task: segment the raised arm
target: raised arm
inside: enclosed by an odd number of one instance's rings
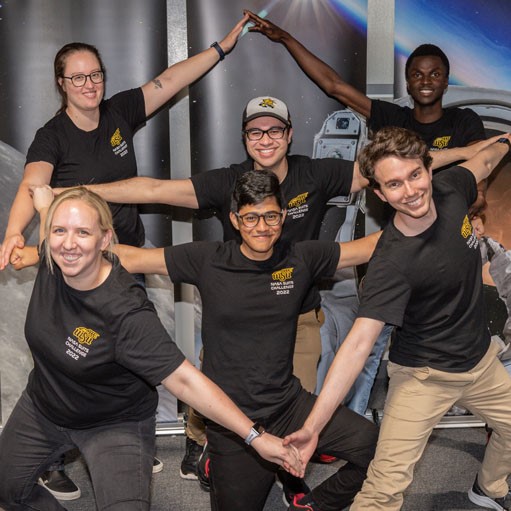
[[[267,19],[263,19],[250,11],[245,11],[249,18],[255,25],[248,29],[253,32],[258,32],[263,34],[268,37],[271,41],[281,43],[288,51],[308,77],[328,95],[334,98],[367,118],[370,116],[371,106],[371,102],[370,98],[346,82],[328,65],[313,54],[291,35]]]
[[[220,53],[214,48],[209,48],[200,53],[187,59],[172,65],[151,81],[142,86],[145,103],[146,116],[149,116],[170,100],[176,94],[182,89],[198,79],[215,65],[220,59]],[[241,32],[245,24],[248,20],[248,16],[245,15],[224,38],[219,44],[221,50],[224,54],[228,54],[234,47]]]
[[[108,183],[88,185],[83,185],[88,189],[98,194],[106,201],[116,203],[139,204],[147,204],[156,203],[189,208],[198,209],[198,204],[197,199],[191,179],[158,179],[146,177],[135,177],[133,178]],[[65,189],[59,188],[54,190],[58,194]]]
[[[253,423],[220,388],[189,363],[185,361],[181,366],[161,382],[165,387],[179,399],[187,403],[204,415],[221,425],[234,432],[244,439],[249,435]],[[303,470],[297,450],[292,447],[284,447],[281,439],[268,433],[264,433],[252,441],[250,445],[265,459],[273,463],[283,466],[297,476],[303,476]]]
[[[23,248],[25,243],[23,233],[35,214],[32,198],[30,192],[30,187],[33,186],[49,184],[53,170],[53,165],[46,162],[36,162],[25,165],[24,175],[10,210],[9,219],[0,253],[0,270],[3,270],[9,263],[10,257],[14,247]]]
[[[367,318],[357,318],[347,336],[341,345],[327,374],[324,385],[308,417],[300,430],[287,436],[283,443],[287,445],[294,445],[300,451],[302,462],[306,464],[316,449],[318,438],[320,433],[349,391],[358,375],[361,371],[376,339],[384,326],[383,322]]]
[[[338,269],[367,263],[371,257],[378,241],[381,235],[382,231],[378,231],[362,238],[356,240],[340,243],[340,256],[337,268]]]
[[[508,141],[508,143],[503,143],[497,142],[493,143],[486,148],[480,151],[461,165],[473,173],[478,183],[487,178],[502,159],[508,152],[510,147],[511,135],[509,134],[505,134],[498,137],[498,139],[504,139]]]

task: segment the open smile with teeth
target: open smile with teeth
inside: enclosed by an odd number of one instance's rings
[[[79,259],[80,257],[80,255],[76,254],[62,254],[63,259],[68,262],[73,262]]]
[[[420,206],[422,203],[422,199],[423,195],[420,196],[412,200],[406,201],[406,205],[413,208]]]

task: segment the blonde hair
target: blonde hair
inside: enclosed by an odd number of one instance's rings
[[[111,259],[114,244],[118,241],[113,226],[113,220],[111,211],[107,203],[100,196],[84,187],[76,187],[68,190],[56,196],[49,208],[46,218],[44,227],[45,241],[45,256],[49,271],[53,273],[53,262],[50,249],[49,238],[51,227],[56,209],[64,202],[70,200],[78,200],[83,202],[97,212],[98,216],[100,230],[104,233],[111,231],[112,237],[108,246],[104,253],[107,258]]]

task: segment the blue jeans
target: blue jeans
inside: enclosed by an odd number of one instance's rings
[[[334,283],[331,289],[326,291],[321,291],[322,300],[321,304],[325,317],[325,322],[321,329],[322,354],[318,367],[318,377],[315,393],[319,395],[327,373],[340,346],[349,332],[356,317],[359,303],[355,279],[348,274],[343,280]],[[362,371],[357,378],[343,404],[360,415],[365,415],[371,392],[378,370],[381,359],[393,328],[389,325],[385,325],[374,345]]]
[[[28,510],[59,511],[65,510],[51,493],[36,483],[38,479],[60,455],[74,448],[78,448],[87,464],[93,485],[98,511],[148,511],[150,507],[150,486],[155,445],[155,424],[154,417],[141,421],[123,422],[79,430],[59,427],[44,417],[35,407],[28,394],[24,391],[9,418],[0,436],[0,505],[8,511]]]

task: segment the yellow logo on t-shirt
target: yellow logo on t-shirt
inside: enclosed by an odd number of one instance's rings
[[[83,327],[77,327],[73,332],[73,334],[80,344],[84,344],[91,345],[93,341],[100,337],[100,334],[89,328]]]
[[[284,268],[282,269],[272,273],[272,278],[273,280],[283,282],[291,279],[293,274],[294,268]]]
[[[467,215],[465,215],[461,229],[461,234],[464,238],[468,238],[472,233],[473,228],[469,220]]]
[[[435,148],[439,149],[443,149],[447,147],[451,138],[451,136],[442,136],[444,137],[439,137],[435,139],[432,145]]]
[[[119,128],[117,128],[110,140],[111,146],[114,147],[118,146],[122,141],[123,140]]]
[[[308,196],[309,192],[306,192],[299,195],[292,199],[288,202],[288,209],[292,209],[292,208],[301,206],[305,203]]]

